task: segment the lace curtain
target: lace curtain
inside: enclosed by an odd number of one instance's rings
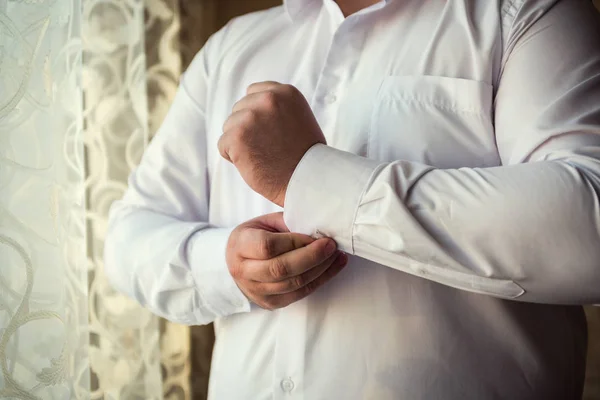
[[[81,44],[80,0],[57,0],[51,3],[0,0],[0,311],[0,398],[29,399],[44,399],[85,398],[88,394],[89,381],[88,362],[88,295],[85,245],[84,186],[84,162],[82,141]]]
[[[190,329],[162,321],[113,291],[102,274],[102,251],[109,205],[125,191],[127,176],[164,117],[175,92],[182,67],[179,44],[180,18],[178,0],[0,0],[0,266],[0,398],[39,399],[91,398],[96,399],[190,399]]]
[[[113,200],[121,197],[126,187],[127,176],[139,161],[144,149],[162,122],[176,91],[182,69],[180,40],[181,28],[180,2],[176,0],[110,0],[98,1],[84,0],[84,58],[83,79],[85,102],[84,120],[86,135],[88,213],[90,273],[90,362],[92,375],[91,388],[93,398],[154,399],[188,399],[192,397],[189,382],[191,364],[189,328],[160,320],[128,299],[116,293],[108,284],[102,272],[102,251],[109,207]],[[210,352],[205,352],[204,359],[208,359]]]

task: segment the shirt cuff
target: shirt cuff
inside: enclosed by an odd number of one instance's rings
[[[233,228],[209,228],[198,231],[193,235],[188,243],[188,251],[191,270],[203,305],[199,309],[206,308],[218,318],[238,313],[250,312],[250,302],[241,291],[230,274],[226,261],[226,248],[228,240]]]
[[[354,254],[352,238],[354,221],[364,191],[373,173],[381,163],[377,161],[362,157],[321,144],[316,144],[308,150],[296,168],[289,182],[284,203],[284,220],[290,231],[317,237],[330,237],[336,240],[339,249],[350,254]]]

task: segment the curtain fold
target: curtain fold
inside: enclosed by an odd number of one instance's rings
[[[144,0],[85,0],[83,11],[83,57],[84,119],[87,177],[86,175],[89,271],[89,286],[91,393],[91,399],[162,399],[161,386],[158,319],[132,301],[114,291],[104,276],[102,254],[107,225],[107,216],[111,202],[123,196],[129,172],[139,161],[143,150],[149,141],[146,77]]]
[[[102,255],[109,208],[113,201],[121,197],[125,190],[129,173],[139,163],[143,151],[162,122],[176,91],[181,68],[178,36],[180,28],[177,0],[112,0],[96,1],[86,0],[84,11],[84,81],[88,200],[88,221],[90,230],[89,255],[92,263],[90,294],[91,361],[93,398],[152,399],[191,399],[189,387],[189,328],[160,320],[111,288],[103,274]]]
[[[180,4],[178,0],[145,0],[146,13],[145,24],[146,80],[149,116],[148,123],[150,137],[154,136],[167,113],[177,90],[180,75],[182,71],[180,34],[181,30]],[[163,392],[165,398],[171,400],[186,400],[192,398],[190,383],[191,362],[190,357],[190,327],[171,323],[160,318],[160,346]]]

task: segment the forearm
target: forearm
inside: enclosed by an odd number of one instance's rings
[[[286,222],[293,231],[312,234],[317,230],[336,239],[344,250],[399,270],[461,289],[502,297],[534,302],[580,304],[600,301],[600,270],[596,262],[600,259],[598,201],[597,192],[600,188],[600,164],[594,157],[573,154],[560,160],[551,160],[498,168],[445,170],[406,161],[384,164],[322,146],[315,146],[304,158],[291,181],[286,200]],[[318,170],[319,185],[313,181]]]
[[[140,164],[131,174],[127,190],[122,200],[115,202],[111,210],[105,248],[105,268],[109,278],[120,291],[133,298],[156,314],[171,320],[186,324],[207,324],[220,317],[249,310],[249,304],[232,279],[226,261],[226,246],[232,229],[221,229],[208,225],[209,215],[210,185],[208,181],[207,116],[211,81],[210,74],[219,58],[220,46],[227,28],[224,28],[210,38],[181,78],[181,84],[161,127],[145,151]]]
[[[143,208],[117,201],[111,210],[109,226],[105,248],[105,267],[107,275],[115,287],[155,314],[175,322],[190,325],[208,324],[217,318],[236,313],[249,311],[249,303],[236,286],[228,271],[225,259],[225,248],[231,229],[214,228],[203,222],[186,222]]]
[[[335,238],[344,250],[400,270],[458,288],[523,301],[573,304],[596,303],[600,301],[600,202],[600,54],[598,21],[588,1],[550,1],[538,12],[531,2],[523,2],[504,34],[503,62],[494,95],[494,139],[501,166],[489,168],[440,169],[408,160],[384,163],[322,146],[313,147],[297,167],[288,188],[285,205],[286,221],[290,229],[311,234],[316,230]],[[442,110],[431,101],[432,117],[450,121],[463,121],[465,117],[451,110]],[[397,125],[398,134],[410,134],[402,124]],[[475,138],[488,133],[471,131]]]

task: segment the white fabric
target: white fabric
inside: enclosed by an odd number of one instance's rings
[[[600,29],[591,4],[585,0],[383,1],[345,19],[333,0],[288,0],[284,6],[235,19],[211,39],[183,77],[181,88],[164,125],[132,177],[127,195],[113,207],[106,252],[106,268],[115,285],[161,316],[190,325],[216,321],[217,340],[213,358],[210,394],[211,399],[573,399],[580,395],[584,373],[586,322],[580,304],[600,302],[600,204]],[[223,251],[231,228],[253,217],[280,210],[247,187],[234,167],[219,156],[216,145],[226,118],[249,84],[266,79],[293,84],[306,95],[329,143],[311,148],[294,173],[286,196],[285,219],[291,231],[332,236],[350,256],[349,266],[329,284],[302,301],[273,313],[249,304],[228,274]]]
[[[91,332],[88,316],[88,278],[90,264],[86,259],[85,176],[83,132],[81,99],[84,88],[81,77],[82,39],[81,25],[87,22],[80,12],[86,1],[76,0],[62,0],[37,2],[0,0],[0,399],[77,399],[90,398],[90,361],[93,351],[88,345]],[[146,73],[143,68],[137,72],[142,76]]]

